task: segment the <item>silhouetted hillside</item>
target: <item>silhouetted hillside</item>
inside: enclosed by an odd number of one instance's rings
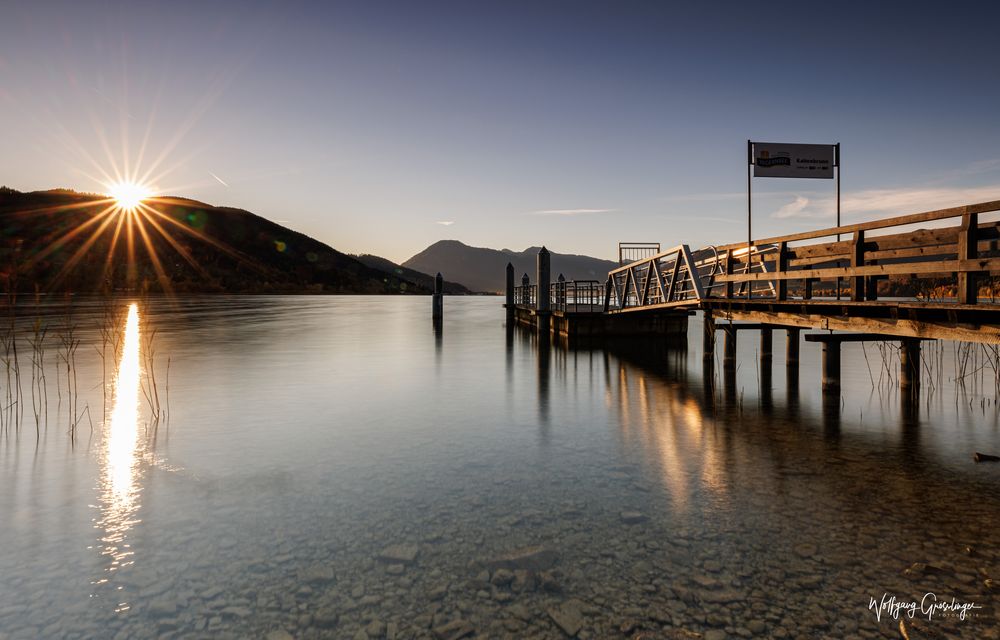
[[[369,267],[388,273],[394,274],[408,281],[433,291],[435,274],[427,274],[401,266],[385,258],[369,254],[352,254],[353,257]],[[454,295],[469,294],[470,290],[461,284],[445,279],[443,284],[445,293]]]
[[[43,291],[93,292],[98,290],[148,287],[151,291],[260,293],[264,292],[313,293],[426,293],[430,290],[396,273],[375,269],[321,242],[244,210],[214,206],[183,198],[157,198],[146,203],[156,211],[131,214],[109,210],[111,204],[105,196],[61,190],[26,193],[0,187],[0,286],[31,292],[37,286]]]
[[[460,282],[473,291],[488,292],[503,292],[505,285],[505,269],[508,262],[514,264],[516,283],[520,284],[522,274],[528,273],[532,281],[535,282],[536,256],[540,247],[532,247],[520,252],[473,247],[454,240],[444,240],[435,243],[404,262],[402,266],[426,273],[441,273],[447,278]],[[553,253],[551,257],[552,281],[561,273],[569,280],[606,280],[608,272],[619,265],[615,262],[579,255]]]

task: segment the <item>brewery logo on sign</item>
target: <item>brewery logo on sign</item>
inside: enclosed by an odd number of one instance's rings
[[[756,164],[761,167],[790,166],[791,164],[791,158],[786,154],[780,153],[774,157],[770,157],[769,151],[762,151],[757,159]]]

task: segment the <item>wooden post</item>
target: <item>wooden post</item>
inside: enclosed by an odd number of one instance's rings
[[[776,272],[781,273],[787,271],[788,267],[787,246],[787,242],[783,241],[779,243],[778,254],[776,261]],[[776,287],[776,296],[778,301],[783,301],[787,300],[788,288],[788,281],[785,279],[778,279]]]
[[[870,276],[866,278],[866,292],[865,296],[868,301],[873,301],[878,299],[878,286],[879,276]],[[877,264],[878,261],[872,261],[872,264]]]
[[[435,322],[440,322],[443,318],[443,278],[440,272],[435,276],[434,287],[434,292],[432,298],[432,317]]]
[[[978,213],[965,213],[963,217],[958,236],[958,260],[975,259],[978,254]],[[958,293],[958,304],[976,304],[978,291],[976,274],[968,271],[960,271],[957,277]]]
[[[804,281],[804,287],[802,296],[803,300],[808,300],[812,299],[812,291],[813,287],[814,279],[810,278],[806,278]]]
[[[724,263],[724,274],[728,276],[733,274],[733,249],[726,249],[726,257]],[[725,282],[725,298],[732,298],[734,291],[734,282]]]
[[[724,356],[723,363],[725,368],[734,368],[736,363],[737,331],[731,324],[723,327],[725,335],[724,342]]]
[[[511,324],[514,318],[515,296],[515,274],[513,265],[509,262],[506,267],[506,295],[505,302],[507,323]]]
[[[765,361],[769,369],[772,360],[773,346],[773,331],[771,327],[761,327],[760,352],[761,364],[763,368]]]
[[[859,267],[864,266],[864,249],[865,235],[863,230],[859,230],[854,233],[851,255],[850,267]],[[853,276],[850,278],[851,288],[851,297],[852,301],[863,301],[865,298],[865,276]]]
[[[900,384],[901,392],[915,396],[919,394],[921,370],[920,355],[921,351],[920,340],[912,338],[905,338],[901,340],[900,361]]]
[[[543,246],[537,254],[536,265],[536,315],[537,329],[540,335],[540,340],[548,340],[551,320],[549,313],[550,307],[550,252]]]
[[[824,392],[835,392],[840,390],[840,361],[841,343],[837,340],[829,340],[823,342],[822,353],[822,365],[823,369],[822,388]]]
[[[536,309],[539,311],[548,311],[550,307],[550,254],[547,249],[543,246],[537,255],[536,264],[536,272],[537,296]]]
[[[530,279],[527,273],[522,274],[521,284],[522,286],[521,294],[521,298],[518,302],[518,304],[526,305],[530,305],[530,296],[528,288],[530,285]]]
[[[705,309],[703,323],[703,360],[710,361],[714,359],[715,337],[716,328],[713,313],[711,309]]]
[[[786,336],[787,340],[786,351],[786,366],[789,370],[793,368],[797,369],[799,364],[800,340],[800,329],[796,327],[786,329]]]

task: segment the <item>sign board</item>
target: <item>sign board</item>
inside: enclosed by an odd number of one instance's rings
[[[834,175],[833,168],[835,164],[835,145],[790,144],[753,142],[754,177],[809,178],[821,178],[832,179]]]

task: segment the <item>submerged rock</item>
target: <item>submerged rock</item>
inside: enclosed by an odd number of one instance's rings
[[[486,564],[489,568],[495,570],[500,569],[542,571],[551,568],[557,560],[557,553],[553,550],[543,546],[531,546],[515,550],[489,560]]]
[[[584,604],[580,601],[575,599],[571,599],[557,606],[548,609],[547,613],[554,623],[569,637],[575,637],[583,627],[585,621],[583,615]]]
[[[384,548],[377,556],[378,560],[394,565],[402,564],[403,565],[410,565],[414,563],[419,553],[419,547],[415,544],[397,544]]]
[[[433,629],[433,633],[438,640],[458,640],[470,636],[475,633],[474,627],[470,624],[462,619],[458,619]]]
[[[622,511],[620,514],[620,519],[622,523],[630,525],[645,523],[649,518],[644,514],[636,511]]]

